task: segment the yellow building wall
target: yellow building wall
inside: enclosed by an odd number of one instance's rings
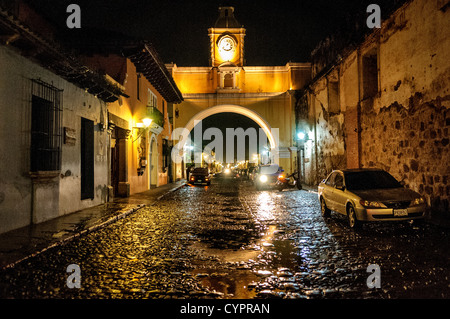
[[[112,55],[106,56],[95,55],[86,59],[87,64],[97,68],[103,69],[106,73],[111,75],[121,85],[125,88],[125,92],[129,97],[122,97],[117,101],[108,104],[108,111],[113,114],[127,121],[129,125],[127,129],[131,131],[127,141],[127,176],[131,194],[141,192],[149,189],[150,183],[150,170],[152,164],[156,166],[157,172],[157,182],[151,180],[151,184],[162,185],[168,183],[168,173],[163,171],[162,141],[164,137],[169,138],[171,133],[167,113],[168,108],[167,103],[160,94],[142,74],[139,80],[139,97],[137,96],[138,92],[138,75],[135,65],[128,59]],[[156,138],[157,142],[158,164],[152,163],[149,156],[152,133],[148,129],[140,136],[141,130],[136,129],[136,123],[141,122],[146,116],[148,97],[148,88],[157,96],[157,107],[159,111],[163,112],[163,102],[165,106],[164,114],[165,116],[165,124],[161,133]],[[143,175],[138,176],[139,156],[138,147],[141,143],[141,137],[146,139],[146,151],[147,166]]]
[[[242,72],[242,77],[240,82],[243,92],[254,92],[258,93],[267,92],[284,92],[291,89],[290,86],[290,82],[289,73],[287,69],[283,69],[274,67],[269,69],[259,71],[255,70],[244,72]]]
[[[218,84],[217,77],[217,71],[213,69],[209,68],[183,67],[180,71],[176,70],[173,74],[173,77],[180,91],[184,93],[215,93]]]
[[[310,67],[308,63],[302,63],[299,67],[287,65],[285,66],[263,67],[248,67],[240,68],[236,80],[239,93],[256,93],[279,92],[285,92],[289,90],[295,90],[304,86],[310,80]],[[221,68],[201,67],[178,67],[174,65],[170,67],[172,71],[172,75],[178,87],[183,94],[196,93],[216,93],[219,85],[218,72]]]

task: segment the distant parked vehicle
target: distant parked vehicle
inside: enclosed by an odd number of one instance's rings
[[[211,177],[209,173],[208,168],[203,168],[197,167],[192,170],[190,174],[189,181],[190,184],[203,184],[210,185],[211,179]]]
[[[257,189],[260,190],[264,188],[270,188],[275,187],[278,180],[278,178],[283,171],[279,165],[275,164],[270,164],[264,165],[259,166],[255,173],[253,177],[253,182]]]
[[[424,198],[417,193],[405,187],[386,171],[379,169],[347,169],[345,170],[335,170],[324,180],[318,185],[318,195],[321,208],[321,212],[324,217],[328,217],[331,211],[335,211],[348,217],[349,226],[352,228],[358,227],[362,221],[397,221],[419,219],[425,218],[427,205]]]

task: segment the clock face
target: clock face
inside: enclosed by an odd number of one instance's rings
[[[236,48],[236,44],[234,39],[229,36],[224,36],[219,40],[218,45],[219,53],[223,60],[226,61],[230,61],[233,56]]]
[[[231,38],[227,37],[226,37],[222,39],[219,44],[220,49],[221,49],[225,51],[230,51],[234,49],[234,42]]]

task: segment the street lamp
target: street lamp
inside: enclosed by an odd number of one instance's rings
[[[142,120],[143,124],[145,127],[149,127],[151,125],[152,121],[153,120],[149,118],[145,118],[143,119]]]
[[[298,132],[297,134],[297,138],[300,140],[304,140],[305,138],[305,133],[303,132]]]
[[[152,119],[148,118],[144,118],[143,117],[142,122],[136,122],[134,127],[133,128],[133,129],[137,129],[140,131],[136,138],[136,139],[133,140],[133,143],[140,137],[143,135],[146,130],[145,129],[149,127],[151,125],[152,121]]]

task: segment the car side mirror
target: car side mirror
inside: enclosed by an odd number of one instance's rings
[[[345,191],[345,186],[344,185],[343,185],[336,186],[336,189],[338,189],[342,191]]]

